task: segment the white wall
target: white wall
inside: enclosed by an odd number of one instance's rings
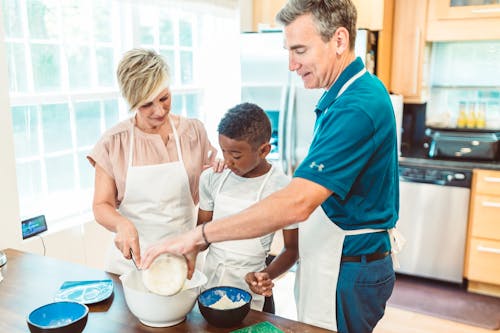
[[[23,251],[52,257],[100,269],[104,269],[104,262],[108,248],[112,241],[112,234],[93,220],[82,225],[77,225],[54,232],[44,233],[39,236],[32,237],[21,242],[19,249]]]
[[[8,69],[7,65],[5,44],[0,42],[0,215],[0,249],[11,247],[15,248],[19,245],[21,238],[20,218],[17,189],[12,124],[11,115],[9,106],[8,87]],[[0,40],[4,40],[3,23],[0,6]]]

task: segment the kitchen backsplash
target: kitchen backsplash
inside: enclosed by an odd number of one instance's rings
[[[474,42],[441,42],[432,44],[429,71],[429,99],[426,114],[426,122],[428,126],[447,127],[459,127],[485,129],[500,129],[500,41],[476,41]]]

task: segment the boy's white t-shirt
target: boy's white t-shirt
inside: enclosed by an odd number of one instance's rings
[[[225,181],[220,192],[226,195],[252,201],[256,201],[258,192],[267,174],[258,177],[250,178],[241,177],[231,172]],[[202,173],[200,179],[200,195],[199,208],[206,211],[213,211],[215,198],[220,184],[229,170],[219,173],[215,173],[211,167]],[[260,200],[264,198],[288,185],[291,180],[279,169],[274,167],[270,176],[262,192]],[[264,249],[269,253],[274,234],[272,233],[267,235],[260,237]],[[284,228],[286,230],[299,228],[297,223]]]

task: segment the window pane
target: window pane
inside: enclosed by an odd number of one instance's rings
[[[68,68],[69,84],[72,89],[86,88],[90,87],[91,83],[91,78],[90,51],[89,47],[65,46],[68,59]]]
[[[90,26],[89,28],[90,17],[88,1],[74,0],[65,0],[61,1],[62,9],[62,23],[65,42],[70,44],[75,43],[88,42],[89,38],[89,34]]]
[[[45,160],[46,164],[47,182],[47,187],[49,194],[58,192],[59,191],[63,191],[74,190],[75,186],[74,177],[74,165],[72,153],[60,156],[47,158]]]
[[[96,144],[94,143],[99,139],[101,131],[100,130],[100,115],[99,102],[95,101],[91,102],[81,102],[75,103],[76,134],[77,140],[77,146],[80,147]]]
[[[173,50],[166,50],[162,49],[164,50],[160,50],[160,54],[163,56],[167,63],[169,67],[170,75],[170,83],[173,84],[176,82],[176,78],[175,61],[175,54]]]
[[[109,87],[114,85],[115,79],[114,65],[113,56],[113,48],[101,47],[96,50],[97,54],[96,55],[98,71],[98,84],[102,86],[107,86]]]
[[[181,61],[181,83],[184,84],[189,84],[193,83],[193,56],[192,52],[188,51],[183,51],[180,53]]]
[[[175,114],[179,115],[183,115],[183,111],[182,113],[183,107],[183,97],[181,94],[177,95],[178,94],[172,94],[173,97],[171,107],[171,111]]]
[[[12,117],[14,136],[15,150],[17,158],[21,158],[36,155],[39,153],[38,138],[39,133],[38,128],[39,121],[37,111],[35,106],[19,106],[17,107],[12,107]]]
[[[173,46],[174,44],[174,37],[173,24],[171,20],[160,19],[159,28],[159,33],[160,45]]]
[[[69,109],[67,104],[53,104],[51,105],[42,105],[42,112],[43,140],[45,147],[45,152],[49,153],[72,148],[72,141],[70,123],[70,118]]]
[[[42,196],[42,177],[40,160],[23,163],[19,163],[16,165],[17,181],[20,201],[21,211],[23,214],[29,216],[32,209]]]
[[[23,37],[23,32],[21,23],[20,8],[20,2],[18,1],[6,0],[2,0],[2,9],[4,25],[4,29],[6,37]]]
[[[78,165],[79,169],[80,189],[92,189],[94,186],[94,169],[91,165],[86,157],[90,151],[89,150],[78,153]]]
[[[110,42],[112,39],[112,24],[111,9],[112,3],[108,0],[94,0],[93,16],[94,28],[94,35],[95,39],[99,42]]]
[[[192,27],[190,22],[183,20],[182,19],[179,23],[179,32],[180,38],[179,42],[181,46],[192,46],[193,42],[192,41]]]
[[[7,46],[8,57],[9,77],[9,88],[11,92],[25,92],[28,90],[27,81],[27,77],[25,57],[25,49],[23,44],[17,43],[8,43]]]
[[[27,7],[29,31],[32,38],[49,39],[53,39],[58,37],[57,6],[55,1],[45,0],[44,1],[38,0],[31,0],[26,3]]]
[[[200,112],[198,102],[199,104],[199,95],[197,94],[187,94],[185,95],[186,107],[186,116],[190,118],[199,118],[200,116]]]
[[[59,51],[59,47],[54,45],[44,45],[32,44],[32,62],[35,90],[40,91],[57,90],[61,85],[60,75],[61,71]]]
[[[104,106],[105,120],[105,128],[108,129],[117,124],[119,120],[119,116],[118,101],[116,100],[108,100],[103,102]]]
[[[148,44],[150,45],[154,43],[154,25],[153,27],[154,22],[157,17],[156,12],[156,8],[148,7],[141,7],[140,10],[139,34],[140,44]]]

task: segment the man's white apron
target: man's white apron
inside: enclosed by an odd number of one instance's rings
[[[336,313],[336,291],[341,259],[344,240],[346,235],[355,235],[385,231],[385,229],[373,229],[343,230],[330,220],[319,205],[306,222],[299,224],[299,251],[300,261],[296,275],[295,288],[295,296],[299,321],[332,330],[337,330]],[[338,93],[337,98],[358,78],[366,72],[364,68],[346,82]],[[394,228],[389,231],[394,254],[399,251],[394,242],[394,237],[397,233]]]

